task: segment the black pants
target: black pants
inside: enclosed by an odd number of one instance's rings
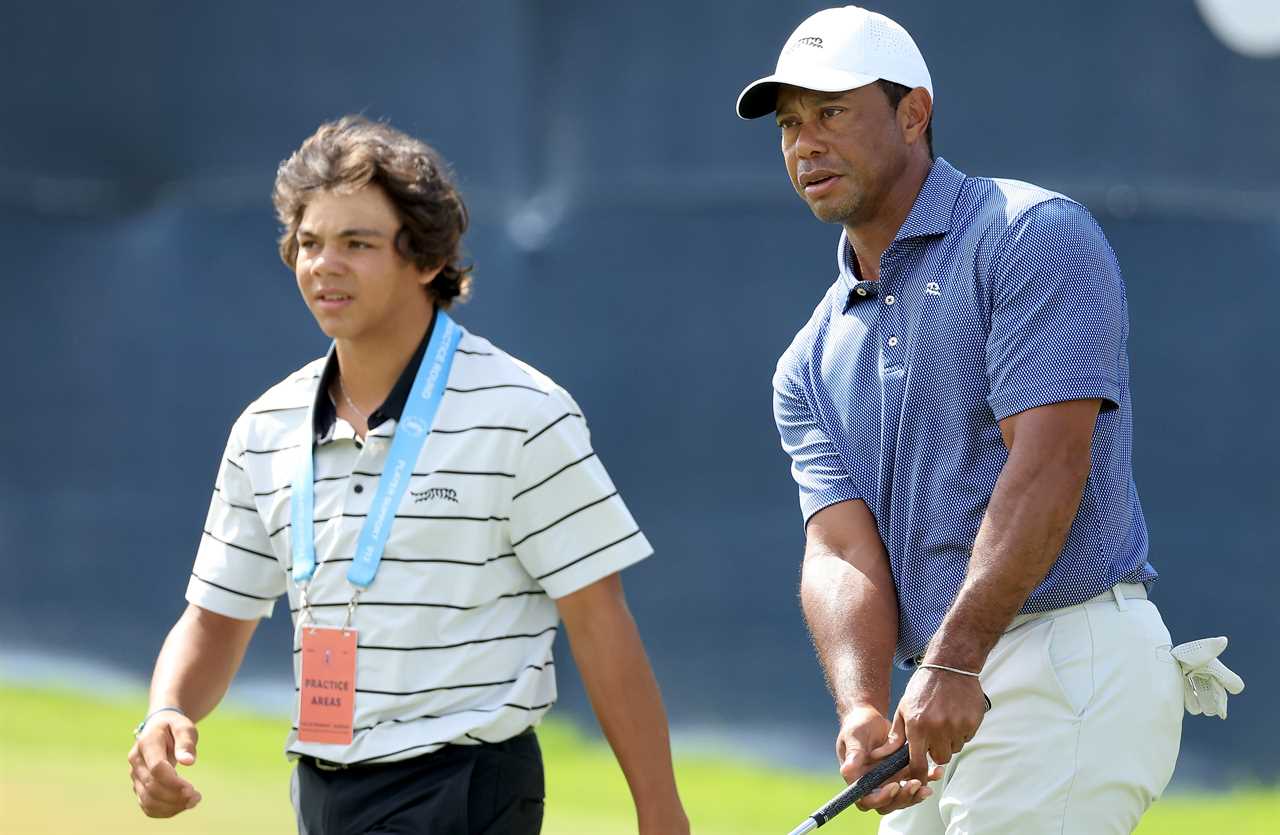
[[[503,743],[468,746],[450,745],[434,753],[403,761],[333,770],[321,769],[306,757],[299,760],[294,776],[294,801],[300,835],[537,835],[541,829],[545,789],[541,755],[535,734],[529,731]]]

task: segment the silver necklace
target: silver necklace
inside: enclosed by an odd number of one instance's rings
[[[357,407],[348,395],[343,384],[340,375],[337,381],[339,390],[348,406],[367,423],[370,417]]]

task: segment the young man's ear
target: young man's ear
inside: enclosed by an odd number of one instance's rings
[[[431,284],[443,269],[445,265],[441,265],[431,268],[424,269],[419,271],[417,279],[421,286],[426,287]]]

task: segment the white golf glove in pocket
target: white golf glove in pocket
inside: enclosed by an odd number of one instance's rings
[[[1172,647],[1171,654],[1178,663],[1183,674],[1184,702],[1187,711],[1193,715],[1215,715],[1227,719],[1227,694],[1239,694],[1244,688],[1244,682],[1237,674],[1223,664],[1218,658],[1228,645],[1228,639],[1223,636],[1195,640]]]

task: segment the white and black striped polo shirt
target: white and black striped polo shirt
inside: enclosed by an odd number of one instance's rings
[[[539,720],[556,698],[551,646],[559,619],[554,600],[647,557],[652,551],[593,450],[581,410],[566,391],[534,369],[464,330],[433,429],[399,508],[375,582],[362,594],[355,618],[359,645],[354,740],[349,747],[298,742],[296,708],[287,750],[345,763],[409,758],[454,743],[504,740]],[[291,561],[290,484],[308,432],[318,431],[315,452],[315,540],[318,568],[307,592],[318,624],[340,626],[353,590],[345,577],[388,451],[397,419],[426,346],[428,334],[386,404],[371,416],[368,436],[362,445],[347,422],[335,419],[324,382],[336,370],[333,357],[312,362],[266,392],[233,425],[186,596],[195,605],[230,617],[252,619],[270,615],[276,598],[287,593],[296,622],[298,591],[288,576]],[[315,425],[306,425],[313,400],[317,405]],[[294,645],[295,679],[301,655]]]

